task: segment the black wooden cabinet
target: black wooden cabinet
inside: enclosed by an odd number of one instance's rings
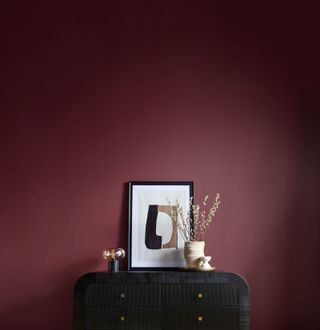
[[[74,289],[74,330],[116,330],[120,329],[133,330],[192,330],[196,329],[211,330],[249,330],[249,291],[247,283],[238,275],[233,273],[205,272],[126,272],[112,273],[103,272],[99,273],[89,273],[81,277],[77,282]]]

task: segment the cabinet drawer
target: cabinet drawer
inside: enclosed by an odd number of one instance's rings
[[[155,284],[125,284],[127,283],[120,284],[97,284],[88,286],[85,293],[85,306],[134,306],[136,307],[141,306],[158,306],[160,303],[160,286]]]
[[[92,307],[86,307],[85,312],[85,330],[116,330],[121,329],[140,330],[161,330],[161,310],[157,308],[120,308],[122,307],[114,308]]]
[[[170,330],[178,330],[176,329],[191,330],[199,329],[206,330],[239,330],[239,308],[168,308],[163,311],[162,321],[163,329]]]
[[[163,306],[203,306],[226,307],[238,307],[238,298],[237,289],[233,285],[227,284],[194,283],[189,283],[187,284],[162,284],[161,291],[161,301]]]

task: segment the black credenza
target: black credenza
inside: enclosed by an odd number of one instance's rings
[[[74,288],[74,311],[73,330],[116,330],[120,329],[133,330],[192,330],[196,329],[211,330],[249,330],[250,326],[249,309],[249,291],[248,286],[244,279],[237,274],[221,272],[125,272],[113,273],[101,272],[84,274],[77,282]]]

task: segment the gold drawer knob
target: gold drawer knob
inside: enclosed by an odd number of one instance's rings
[[[203,320],[203,317],[202,316],[198,316],[197,320],[200,322],[204,321]]]
[[[198,293],[197,296],[200,300],[201,299],[203,298],[203,293]]]
[[[125,316],[121,316],[120,319],[121,322],[124,322],[125,320]]]
[[[124,299],[125,297],[125,293],[121,293],[120,296],[120,298]]]

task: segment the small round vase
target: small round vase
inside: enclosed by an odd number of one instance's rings
[[[189,242],[185,242],[184,251],[184,257],[186,262],[187,268],[196,269],[198,266],[198,258],[204,257],[204,252],[205,242],[203,241],[191,241]]]

